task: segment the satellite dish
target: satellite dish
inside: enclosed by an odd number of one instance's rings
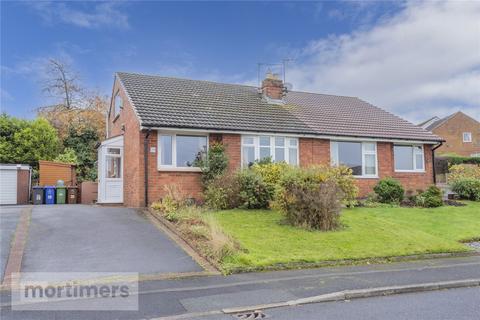
[[[289,91],[291,91],[293,87],[294,86],[290,83],[286,82],[284,85],[286,90]]]

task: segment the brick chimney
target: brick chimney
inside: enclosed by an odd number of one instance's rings
[[[269,99],[280,100],[282,99],[284,91],[283,81],[279,79],[277,75],[272,73],[269,70],[266,75],[266,77],[262,82],[262,94]]]

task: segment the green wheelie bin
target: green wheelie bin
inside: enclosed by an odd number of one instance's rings
[[[66,187],[62,186],[57,186],[56,189],[56,203],[59,204],[65,204],[66,202]]]

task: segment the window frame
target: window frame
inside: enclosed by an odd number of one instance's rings
[[[275,162],[275,148],[283,148],[284,156],[284,162],[291,165],[298,166],[299,164],[299,141],[298,137],[293,137],[281,135],[273,135],[263,134],[259,135],[245,134],[241,134],[241,167],[243,168],[247,166],[244,162],[244,147],[254,147],[254,155],[255,161],[260,160],[260,147],[266,148],[266,145],[260,146],[260,137],[269,137],[270,141],[269,150],[270,148],[270,157],[273,162]],[[290,164],[290,156],[289,152],[291,148],[296,150],[296,155],[295,164]],[[277,147],[275,143],[276,138],[284,138],[284,147]],[[253,143],[245,143],[245,138],[253,138]],[[289,142],[292,140],[296,141],[296,146],[291,146]]]
[[[471,143],[472,141],[472,133],[470,132],[463,132],[462,135],[462,139],[463,143]],[[466,135],[470,138],[466,140],[466,138],[465,140]]]
[[[394,172],[405,173],[424,173],[426,172],[425,167],[425,154],[424,145],[420,144],[408,144],[394,143],[393,146],[393,160]],[[413,170],[408,169],[408,170],[397,169],[396,167],[395,154],[395,146],[408,146],[413,148],[412,156],[413,158]],[[417,147],[421,148],[423,167],[422,165],[422,169],[416,169],[417,167],[416,159],[416,155],[420,153],[417,152]]]
[[[206,139],[207,153],[209,149],[209,133],[193,132],[183,132],[161,131],[157,131],[157,171],[176,171],[197,172],[201,172],[201,167],[181,167],[177,166],[177,136],[200,137],[205,137]],[[161,146],[161,136],[172,136],[172,165],[165,165],[161,164],[162,149]]]
[[[116,120],[119,116],[122,109],[123,111],[123,106],[124,102],[122,96],[120,95],[120,91],[117,91],[114,97],[114,102],[113,100],[114,106],[113,110],[114,112],[114,120]],[[119,99],[120,103],[118,110],[117,109],[117,99]]]
[[[378,162],[377,141],[364,141],[334,140],[330,140],[330,154],[331,166],[338,166],[339,159],[338,150],[338,143],[344,142],[348,142],[361,143],[362,175],[353,175],[353,177],[358,178],[379,178],[378,171]],[[375,174],[365,174],[365,168],[366,164],[365,157],[367,155],[375,155]],[[372,151],[366,150],[365,144],[374,144],[374,150]]]
[[[104,161],[104,168],[101,169],[105,172],[103,174],[103,178],[107,181],[117,181],[121,179],[123,179],[123,161],[124,163],[123,154],[123,148],[114,146],[107,146],[105,149],[104,158],[103,163]],[[120,163],[119,172],[120,177],[114,177],[116,178],[108,177],[107,178],[108,166],[108,158],[113,158],[120,159]],[[110,152],[109,153],[110,149],[118,149],[120,153],[116,153]]]

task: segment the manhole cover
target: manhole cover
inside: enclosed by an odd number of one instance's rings
[[[262,319],[266,319],[268,316],[261,311],[257,310],[258,311],[252,311],[235,315],[234,317],[237,319],[252,320]]]

